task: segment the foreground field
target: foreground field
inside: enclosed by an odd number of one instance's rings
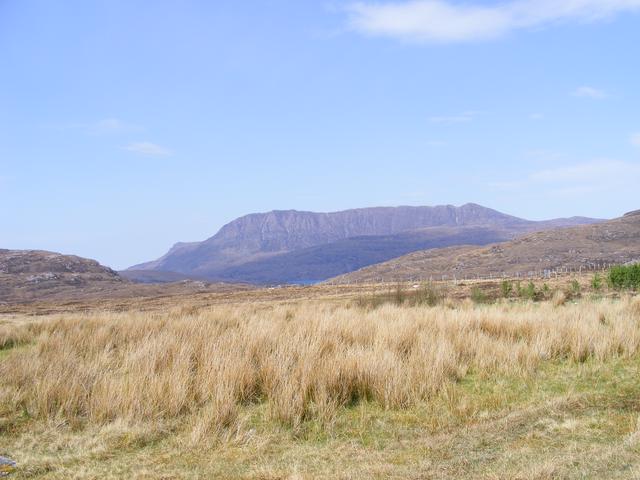
[[[207,306],[184,305],[151,312],[138,311],[5,317],[0,325],[0,451],[18,461],[17,478],[236,478],[259,479],[313,478],[640,478],[640,300],[627,297],[620,299],[542,302],[505,302],[490,306],[461,301],[438,306],[372,305],[357,299],[284,301]]]

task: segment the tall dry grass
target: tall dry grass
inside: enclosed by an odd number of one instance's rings
[[[471,371],[480,376],[504,372],[526,376],[544,360],[561,359],[577,361],[635,355],[640,347],[640,302],[626,298],[618,302],[583,303],[578,305],[530,304],[446,307],[401,307],[388,305],[372,310],[318,303],[293,305],[217,307],[198,312],[185,306],[165,313],[111,313],[59,316],[31,329],[33,347],[14,351],[0,363],[0,404],[6,409],[21,410],[41,419],[63,419],[73,422],[101,424],[117,421],[152,421],[190,417],[194,440],[233,426],[242,405],[264,401],[272,418],[294,427],[308,419],[330,421],[339,408],[365,398],[389,408],[401,408],[426,400]]]
[[[32,322],[27,322],[14,319],[8,320],[0,320],[0,350],[5,350],[27,343],[33,339],[38,330],[38,326]]]

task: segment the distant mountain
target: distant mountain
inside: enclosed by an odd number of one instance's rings
[[[189,276],[228,281],[242,281],[258,283],[282,283],[324,280],[333,276],[421,249],[464,244],[482,245],[509,239],[527,232],[580,224],[590,224],[599,220],[579,217],[538,222],[521,219],[475,204],[467,204],[460,207],[451,206],[419,207],[384,207],[357,209],[330,213],[301,212],[294,210],[252,214],[237,219],[226,225],[214,236],[202,242],[178,243],[166,254],[157,260],[134,266],[128,269],[138,271],[173,272]]]
[[[242,279],[249,282],[266,284],[271,283],[302,283],[323,280],[345,272],[353,271],[368,265],[385,261],[418,250],[464,244],[475,245],[484,245],[509,239],[513,237],[512,231],[492,228],[467,226],[462,227],[431,227],[399,233],[393,235],[353,237],[327,244],[311,247],[252,261],[232,267],[219,273],[222,278],[238,281]]]
[[[596,224],[551,230],[529,234],[510,241],[482,247],[462,246],[419,251],[382,263],[374,265],[331,279],[330,283],[376,282],[382,279],[386,281],[400,281],[424,278],[439,278],[443,275],[460,278],[492,274],[498,276],[504,273],[511,275],[564,267],[575,269],[595,264],[623,264],[640,261],[640,210],[626,214],[620,218]]]

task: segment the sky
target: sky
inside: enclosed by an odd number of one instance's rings
[[[0,248],[43,249],[90,257],[118,269],[159,257],[178,241],[202,241],[237,216],[276,209],[327,211],[376,206],[461,204],[473,202],[532,220],[578,215],[612,218],[640,207],[640,59],[640,0],[419,0],[409,1],[215,0],[0,0]]]

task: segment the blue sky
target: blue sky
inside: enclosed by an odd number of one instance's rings
[[[177,241],[203,240],[231,219],[250,212],[286,209],[325,211],[381,205],[421,205],[477,203],[530,219],[578,215],[613,217],[640,207],[640,64],[636,51],[640,41],[640,0],[371,1],[326,1],[66,0],[0,0],[0,247],[46,249],[90,257],[117,268],[156,258]]]

